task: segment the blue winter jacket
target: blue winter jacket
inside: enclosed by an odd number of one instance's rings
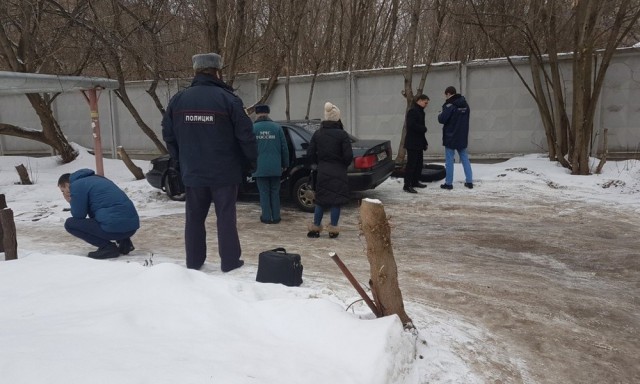
[[[267,177],[280,176],[282,173],[282,168],[287,168],[289,165],[289,153],[285,136],[282,127],[267,117],[259,117],[254,124],[253,131],[256,137],[258,148],[258,154],[257,167],[256,172],[252,175],[255,177]]]
[[[442,107],[442,111],[438,116],[438,120],[443,126],[443,145],[447,148],[460,150],[467,148],[468,144],[470,109],[468,104],[463,96],[459,94],[455,94],[447,99]]]
[[[173,159],[178,159],[181,174],[184,185],[191,187],[216,187],[240,184],[242,180],[242,171],[257,160],[256,138],[253,133],[253,123],[244,110],[242,100],[234,94],[231,88],[211,75],[197,74],[194,78],[190,87],[178,92],[171,100],[163,117],[162,126],[163,138]]]
[[[140,226],[138,214],[132,202],[122,190],[110,180],[102,176],[96,175],[92,169],[81,169],[70,175],[71,214],[75,218],[83,219],[87,217],[95,219],[103,231],[117,233],[137,230]]]

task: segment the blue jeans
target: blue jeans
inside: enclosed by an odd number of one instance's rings
[[[256,182],[259,192],[260,204],[262,213],[260,218],[264,221],[280,221],[281,218],[280,213],[280,176],[274,176],[270,177],[256,177]]]
[[[339,206],[330,206],[330,222],[332,226],[337,226],[340,217],[341,207]],[[319,226],[321,225],[322,220],[324,212],[324,208],[316,204],[314,214],[314,225]]]
[[[447,148],[445,146],[445,164],[446,174],[445,183],[448,185],[452,185],[453,181],[454,169],[454,163],[455,149]],[[467,148],[463,149],[457,150],[462,164],[465,175],[465,183],[472,183],[473,179],[471,165],[468,157]]]

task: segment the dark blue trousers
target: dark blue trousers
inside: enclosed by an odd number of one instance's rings
[[[200,269],[205,262],[207,249],[206,244],[206,227],[205,223],[211,204],[214,204],[217,222],[218,251],[221,260],[222,270],[236,267],[241,255],[241,250],[237,228],[236,209],[236,204],[238,189],[237,185],[222,187],[186,187],[186,213],[185,236],[186,264],[188,269]]]
[[[124,232],[106,232],[102,230],[99,224],[95,219],[87,218],[82,219],[70,217],[65,222],[65,229],[71,234],[99,248],[101,248],[109,244],[111,240],[121,240],[129,238],[135,234],[136,230]]]

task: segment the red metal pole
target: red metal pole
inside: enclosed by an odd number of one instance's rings
[[[98,99],[99,97],[98,90],[94,88],[86,91],[85,94],[87,96],[89,104],[91,116],[91,125],[94,142],[94,152],[96,164],[96,174],[104,176],[103,157],[102,152],[100,131],[100,127],[98,107]]]
[[[335,252],[333,252],[329,254],[332,259],[338,266],[349,281],[372,311],[377,317],[381,317],[382,315],[381,311],[362,288],[358,282],[353,275]]]

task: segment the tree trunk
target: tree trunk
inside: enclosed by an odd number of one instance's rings
[[[367,257],[370,264],[371,282],[372,290],[377,298],[377,307],[382,311],[382,315],[398,315],[405,328],[414,328],[412,321],[405,311],[402,296],[398,282],[397,266],[394,258],[391,243],[390,228],[382,203],[366,199],[362,201],[360,210],[361,216],[361,229],[364,234],[367,245]]]
[[[22,164],[19,165],[15,167],[20,179],[20,183],[23,185],[31,185],[33,184],[29,177],[28,171],[27,171],[26,167]]]
[[[240,48],[245,38],[246,20],[246,14],[245,10],[246,4],[246,0],[237,0],[235,5],[236,13],[235,15],[236,21],[235,35],[233,35],[230,45],[230,49],[226,59],[229,63],[227,72],[228,76],[228,85],[232,86],[235,80],[239,57]]]
[[[601,154],[600,160],[595,172],[596,174],[600,174],[604,165],[605,165],[607,159],[608,153],[608,129],[605,128],[603,134],[604,135],[603,140],[603,150]]]
[[[220,53],[219,45],[218,41],[219,29],[218,17],[217,6],[217,0],[207,0],[207,15],[206,19],[207,39],[207,47],[210,52]]]
[[[5,255],[5,260],[12,260],[17,259],[17,250],[16,229],[14,219],[13,212],[10,208],[5,208],[0,210],[0,226],[2,229],[2,238],[3,248]]]
[[[0,252],[4,252],[4,248],[3,233],[2,223],[0,221]],[[7,208],[5,196],[4,194],[0,194],[0,211],[5,209],[6,208]]]
[[[123,161],[127,167],[132,173],[137,180],[141,180],[145,178],[144,174],[141,168],[135,165],[128,155],[125,150],[122,146],[117,146],[117,152],[120,157]]]
[[[147,124],[142,118],[138,112],[136,108],[131,101],[126,90],[126,86],[124,83],[124,77],[119,78],[120,85],[119,89],[115,91],[116,95],[122,102],[133,117],[139,127],[152,141],[161,154],[167,154],[168,152],[165,146],[155,133]]]
[[[54,116],[50,106],[43,98],[40,94],[25,94],[39,118],[42,128],[42,139],[40,141],[49,145],[61,156],[63,163],[68,163],[74,160],[78,154],[68,142]]]
[[[306,113],[304,119],[307,120],[309,119],[312,98],[318,73],[318,68],[316,68],[313,73],[312,79],[311,81],[309,95],[307,103]]]
[[[383,63],[383,67],[388,67],[391,65],[394,45],[394,40],[396,37],[398,20],[399,0],[391,0],[390,21],[390,31],[389,31],[385,49],[384,59]]]
[[[415,60],[415,47],[417,38],[420,8],[420,0],[413,0],[410,16],[410,24],[408,33],[407,54],[407,63],[404,75],[404,86],[403,95],[406,100],[406,110],[408,110],[412,104],[414,96],[412,83],[413,71]],[[401,164],[405,162],[406,151],[404,147],[406,132],[406,125],[404,121],[403,123],[400,143],[395,161],[397,164]]]

